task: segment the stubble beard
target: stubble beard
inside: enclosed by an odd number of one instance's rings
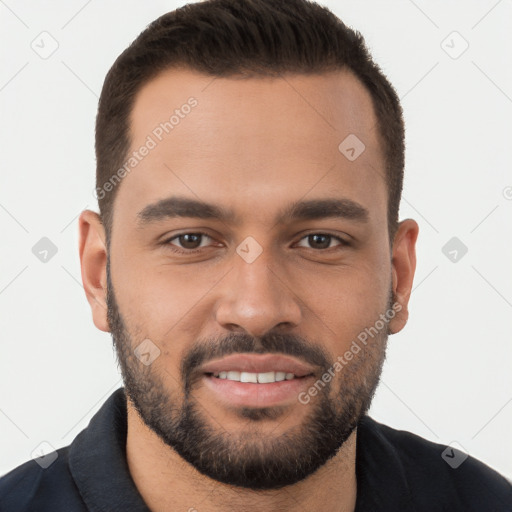
[[[385,357],[388,334],[386,330],[364,347],[338,374],[337,378],[329,382],[308,405],[299,404],[293,407],[309,407],[309,412],[303,422],[279,434],[261,434],[260,422],[272,420],[278,424],[294,411],[284,407],[254,408],[241,408],[238,412],[242,428],[236,433],[227,431],[210,418],[206,410],[194,396],[195,387],[188,379],[191,361],[198,358],[189,358],[189,367],[182,365],[182,392],[169,390],[163,383],[164,368],[155,369],[156,365],[144,366],[133,353],[138,343],[130,335],[118,307],[111,281],[109,261],[107,257],[107,296],[108,320],[127,396],[143,421],[163,442],[201,473],[221,483],[254,490],[270,490],[292,485],[311,475],[337,454],[369,409],[379,382]],[[311,343],[289,334],[270,334],[255,340],[250,335],[232,333],[213,346],[218,340],[195,346],[195,352],[203,356],[223,346],[234,352],[238,351],[259,353],[278,352],[297,356],[304,343],[326,371],[333,365],[322,349],[311,350]]]

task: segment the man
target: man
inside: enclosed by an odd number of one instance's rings
[[[397,221],[404,167],[404,126],[397,94],[367,52],[362,37],[345,26],[326,9],[303,0],[213,0],[185,6],[156,20],[121,54],[106,77],[99,104],[96,133],[98,213],[83,211],[79,223],[82,278],[96,327],[112,334],[125,385],[114,393],[69,447],[61,448],[50,466],[32,460],[8,473],[0,482],[1,510],[76,511],[260,511],[512,510],[512,487],[502,476],[470,456],[455,468],[441,456],[446,447],[380,424],[367,415],[382,370],[388,336],[404,328],[415,269],[416,221]]]

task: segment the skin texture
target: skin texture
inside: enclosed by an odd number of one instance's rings
[[[370,94],[347,70],[315,75],[289,75],[279,78],[215,78],[185,69],[166,70],[143,87],[136,98],[131,120],[132,150],[139,148],[158,125],[192,96],[198,103],[118,185],[109,252],[99,215],[86,209],[80,216],[80,253],[83,283],[97,328],[113,335],[129,399],[127,453],[129,468],[137,488],[152,510],[298,510],[353,511],[356,495],[355,462],[356,421],[368,408],[377,385],[385,355],[387,335],[401,331],[408,318],[407,306],[414,276],[417,223],[409,218],[401,222],[391,248],[387,227],[387,193],[384,177],[384,160]],[[344,354],[364,329],[372,326],[394,303],[401,310],[336,374],[325,388],[304,405],[295,397],[267,409],[237,407],[218,397],[207,385],[189,355],[195,351],[206,358],[231,352],[279,352],[313,365],[315,381]],[[137,214],[148,205],[173,195],[203,201],[234,210],[238,222],[214,219],[168,218],[141,226]],[[367,209],[367,220],[327,217],[319,219],[277,222],[280,212],[296,201],[346,198]],[[287,469],[309,454],[314,460],[301,476],[274,486],[259,473],[240,475],[246,461],[270,468],[277,459]],[[337,148],[348,134],[355,134],[365,145],[364,153],[351,162]],[[161,352],[148,367],[136,358],[133,350],[149,338]],[[235,250],[250,236],[262,251],[250,264]],[[209,466],[197,468],[192,448],[210,435],[202,449],[214,454]],[[199,232],[209,235],[196,242],[173,236]],[[185,428],[196,435],[188,440],[175,438]],[[332,235],[318,240],[307,236],[316,234]],[[186,254],[185,250],[200,246],[198,253]],[[236,471],[221,472],[232,464]]]

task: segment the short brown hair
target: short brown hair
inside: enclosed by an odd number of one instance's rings
[[[386,182],[388,190],[388,228],[391,241],[394,236],[398,222],[398,212],[402,189],[404,164],[404,126],[401,106],[395,90],[371,57],[361,34],[349,28],[329,10],[313,2],[304,0],[208,0],[187,5],[163,15],[151,23],[116,60],[106,76],[100,97],[96,122],[96,187],[101,219],[105,228],[108,245],[110,239],[113,215],[113,205],[118,187],[110,187],[107,194],[104,186],[122,165],[130,148],[130,115],[137,92],[161,71],[177,66],[184,66],[213,76],[228,77],[233,75],[254,76],[278,76],[283,73],[317,74],[334,70],[348,69],[362,82],[371,95],[377,119],[380,140],[386,159]]]

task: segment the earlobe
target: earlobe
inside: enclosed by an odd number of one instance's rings
[[[110,332],[107,317],[107,310],[106,297],[107,289],[106,274],[107,252],[104,227],[98,214],[90,210],[85,210],[80,214],[79,223],[79,250],[82,280],[87,299],[91,307],[93,319],[93,321],[97,328],[105,332]]]
[[[392,253],[392,286],[394,299],[397,304],[395,306],[397,313],[393,319],[389,322],[389,330],[390,334],[396,333],[403,329],[408,319],[408,305],[411,293],[416,266],[416,258],[415,247],[419,229],[418,223],[411,219],[406,219],[400,223],[394,239]]]

